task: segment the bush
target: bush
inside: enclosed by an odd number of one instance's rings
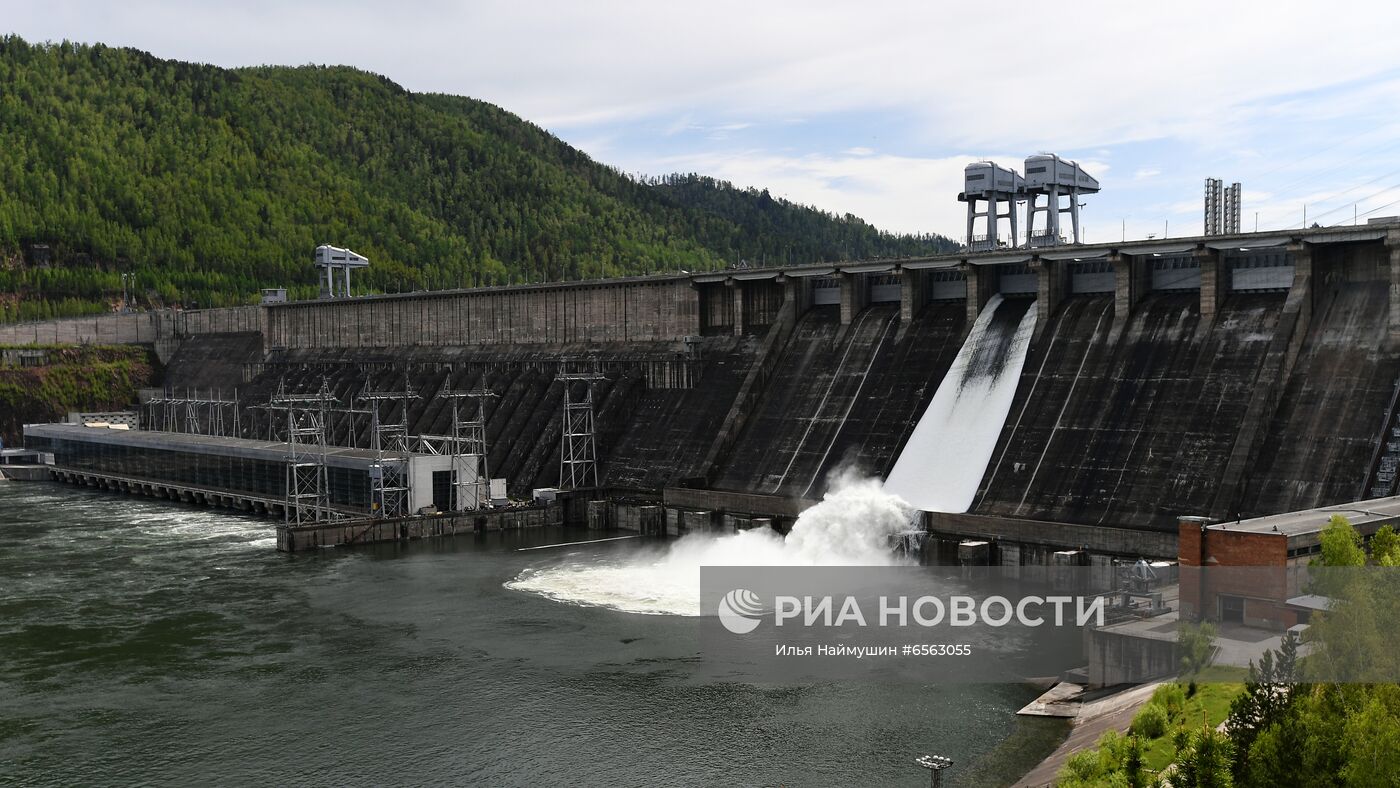
[[[1154,739],[1162,736],[1167,732],[1169,716],[1166,708],[1153,700],[1140,710],[1131,723],[1130,730],[1133,734],[1145,738]]]
[[[1150,701],[1151,704],[1160,705],[1166,712],[1169,719],[1179,718],[1184,712],[1186,700],[1186,694],[1184,688],[1178,684],[1170,683],[1159,686],[1154,692]]]

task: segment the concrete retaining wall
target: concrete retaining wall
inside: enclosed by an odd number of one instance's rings
[[[423,345],[490,345],[595,342],[674,341],[700,333],[699,298],[688,277],[654,277],[591,283],[570,283],[443,292],[404,296],[377,296],[335,301],[303,302],[268,307],[267,345],[271,347],[302,348],[342,348]]]
[[[490,531],[563,525],[563,511],[561,506],[555,504],[537,507],[399,519],[395,520],[356,521],[294,526],[281,524],[277,528],[277,546],[279,551],[292,552],[325,547],[439,537]]]
[[[937,535],[1002,540],[1027,545],[1037,545],[1058,548],[1074,547],[1093,553],[1131,558],[1176,559],[1178,536],[1175,532],[1152,531],[972,514],[930,513],[930,530]]]
[[[0,344],[160,344],[204,334],[262,332],[269,347],[325,349],[402,346],[518,345],[548,343],[674,341],[701,333],[699,296],[687,277],[653,277],[607,281],[525,286],[294,303],[266,307],[253,306],[200,310],[169,310],[0,325]]]
[[[165,310],[128,314],[108,314],[89,317],[0,325],[0,344],[157,344],[198,335],[241,332],[264,332],[266,328],[264,309],[260,305],[202,310]]]

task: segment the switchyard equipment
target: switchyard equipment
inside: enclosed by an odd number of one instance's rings
[[[330,507],[327,459],[326,424],[327,410],[333,399],[323,378],[320,390],[309,394],[289,394],[283,382],[268,404],[286,411],[286,479],[284,517],[288,524],[326,522],[341,515]]]
[[[596,487],[598,483],[593,390],[596,383],[606,378],[598,370],[597,360],[593,359],[590,365],[563,363],[555,379],[563,383],[564,408],[561,429],[560,487],[564,489],[580,489]],[[585,391],[582,400],[574,401],[571,391],[572,384],[577,381],[585,382]]]
[[[321,298],[349,297],[351,292],[350,279],[350,269],[368,267],[369,261],[366,257],[347,249],[323,244],[315,249],[315,266],[324,270],[324,280],[320,294]],[[336,271],[342,272],[341,280],[337,281]]]
[[[409,514],[409,443],[407,417],[409,403],[419,396],[410,390],[405,376],[404,389],[400,391],[370,391],[367,386],[357,398],[370,412],[370,450],[374,453],[375,462],[370,469],[371,503],[371,516],[394,519]],[[397,421],[391,421],[382,410],[387,403],[391,414],[395,402],[400,404]]]
[[[237,437],[241,435],[240,409],[236,389],[232,399],[225,399],[220,391],[206,391],[202,396],[197,388],[192,394],[187,388],[183,396],[179,396],[172,389],[168,388],[145,401],[147,429],[158,429],[169,432],[181,432],[214,436]]]
[[[1010,246],[1016,246],[1018,236],[1017,202],[1025,188],[1025,181],[1015,170],[1002,167],[990,161],[982,161],[967,165],[965,169],[965,183],[963,192],[957,198],[967,204],[966,232],[968,248],[972,251],[987,251],[999,248],[998,226],[1001,219],[1008,219],[1010,224]],[[984,220],[985,233],[981,235],[974,234],[976,220],[980,218]],[[984,204],[984,210],[978,210],[979,202]],[[1005,213],[1000,212],[1002,204],[1007,208]]]
[[[1056,246],[1066,242],[1061,234],[1060,213],[1070,213],[1072,228],[1072,243],[1081,244],[1081,227],[1079,219],[1080,196],[1100,192],[1099,182],[1087,173],[1074,161],[1060,158],[1057,154],[1036,154],[1025,159],[1024,189],[1027,199],[1027,242],[1030,247]],[[1036,215],[1045,212],[1045,230],[1036,231]],[[1068,205],[1061,204],[1062,198],[1068,198]],[[1041,204],[1040,197],[1045,197],[1045,204]]]
[[[451,434],[447,436],[419,435],[420,452],[449,455],[452,461],[452,508],[457,511],[465,511],[481,508],[491,500],[485,417],[486,400],[498,396],[495,392],[482,386],[467,390],[455,390],[451,388],[451,373],[449,373],[438,396],[449,400],[451,405]],[[461,403],[469,398],[475,401],[475,407],[469,410]]]

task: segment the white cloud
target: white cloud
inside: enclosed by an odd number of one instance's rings
[[[1004,25],[1004,45],[988,52],[985,9],[977,4],[750,2],[719,0],[698,4],[607,1],[590,3],[430,2],[410,6],[326,1],[187,4],[170,0],[135,0],[117,5],[70,0],[12,3],[6,17],[15,31],[30,37],[67,37],[149,47],[163,55],[230,64],[346,62],[379,71],[415,89],[469,94],[501,104],[545,125],[559,128],[676,113],[712,114],[717,111],[773,117],[896,108],[922,117],[929,140],[954,146],[1081,148],[1172,134],[1228,137],[1241,104],[1373,75],[1396,65],[1398,54],[1375,43],[1400,37],[1400,15],[1381,3],[1347,12],[1333,5],[1182,2],[1149,8],[1102,1],[1074,4],[1058,12],[1055,27],[1080,45],[1073,54],[1036,45],[1034,28]],[[1041,4],[1013,3],[1004,19],[1043,14]],[[931,47],[930,31],[942,31]]]
[[[670,157],[659,162],[665,171],[704,172],[742,187],[767,188],[774,195],[839,214],[851,213],[863,217],[879,216],[881,229],[911,233],[942,232],[960,237],[966,208],[954,198],[961,189],[963,168],[972,157],[965,155],[936,158],[907,157],[848,151],[839,155],[810,155],[786,156],[758,150],[725,153]]]
[[[1058,8],[1052,35],[1076,46],[1046,48],[1036,28],[1013,21],[1044,16],[1043,3],[1014,2],[989,24],[983,4],[719,0],[688,4],[611,0],[591,2],[437,1],[388,5],[370,0],[246,0],[239,2],[12,0],[6,4],[5,26],[28,39],[70,39],[136,46],[166,57],[238,65],[269,63],[348,63],[381,73],[413,90],[455,93],[485,99],[562,133],[602,160],[635,171],[697,170],[867,218],[885,228],[961,234],[961,167],[993,150],[1009,164],[1037,150],[1076,151],[1106,187],[1085,212],[1091,230],[1109,222],[1159,233],[1163,221],[1199,221],[1199,179],[1214,173],[1270,195],[1246,207],[1287,221],[1304,200],[1351,185],[1343,179],[1359,167],[1398,161],[1400,136],[1393,121],[1373,119],[1400,104],[1400,49],[1376,43],[1400,39],[1400,16],[1392,3],[1221,2],[1193,0],[1152,6],[1095,0]],[[821,139],[801,143],[756,143],[756,134],[786,127]],[[1129,149],[1166,140],[1176,156],[1132,160]],[[671,146],[660,154],[635,143],[642,130]],[[897,144],[878,132],[892,117],[903,125]],[[680,140],[696,151],[683,166],[672,153]],[[1308,133],[1307,128],[1355,127],[1356,134]],[[1095,210],[1125,215],[1099,223]]]

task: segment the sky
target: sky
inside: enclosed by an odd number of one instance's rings
[[[663,2],[617,2],[274,0],[225,2],[0,0],[0,29],[33,41],[73,41],[137,47],[162,57],[232,66],[271,64],[349,64],[384,75],[411,90],[465,95],[491,102],[542,126],[600,161],[633,173],[699,172],[838,213],[853,213],[889,231],[964,236],[965,206],[957,201],[964,165],[985,158],[1020,170],[1025,156],[1048,151],[1077,160],[1102,183],[1102,193],[1081,200],[1086,242],[1200,234],[1204,178],[1243,183],[1242,229],[1274,230],[1400,214],[1400,3],[1388,2],[1004,2]]]

